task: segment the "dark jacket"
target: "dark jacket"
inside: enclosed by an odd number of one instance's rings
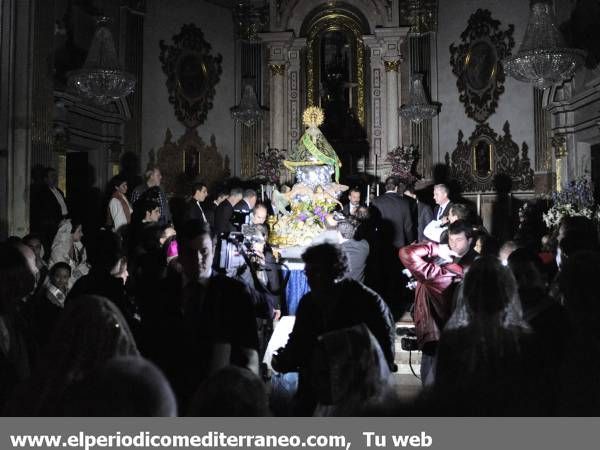
[[[445,207],[442,212],[440,218],[448,217],[449,211],[452,204],[450,201]],[[436,204],[436,205],[433,210],[433,219],[437,219],[439,210],[440,210],[440,206]]]
[[[225,200],[218,205],[215,211],[214,218],[214,232],[216,236],[222,233],[227,233],[235,231],[235,227],[232,225],[231,220],[233,213],[234,209],[229,201]]]
[[[206,213],[205,206],[193,199],[191,199],[186,206],[186,213],[185,218],[187,221],[192,220],[198,220],[204,224],[208,222],[208,216]]]
[[[344,204],[342,208],[342,213],[346,216],[350,216],[350,203],[348,202],[349,203]],[[364,205],[361,202],[357,207],[357,208]]]
[[[414,241],[414,231],[409,202],[404,197],[392,192],[388,192],[374,199],[372,203],[373,206],[372,211],[379,236],[384,246],[391,245],[396,248],[402,247]]]
[[[328,300],[328,305],[324,305],[314,297],[313,293],[309,292],[301,300],[297,311],[295,324],[285,348],[280,351],[277,358],[278,366],[274,368],[283,372],[300,371],[296,411],[300,415],[311,415],[316,404],[316,395],[311,386],[313,352],[319,336],[326,332],[343,329],[364,323],[376,338],[390,367],[394,367],[395,324],[391,312],[381,297],[373,291],[357,281],[346,279],[336,284],[335,292]]]
[[[417,201],[417,239],[419,243],[427,239],[424,237],[424,230],[427,225],[434,218],[433,212],[431,206],[423,202]]]

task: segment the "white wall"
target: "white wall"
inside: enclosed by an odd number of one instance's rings
[[[199,134],[205,142],[209,144],[211,134],[215,134],[217,147],[223,156],[228,155],[231,161],[230,166],[233,173],[234,153],[234,124],[230,115],[230,107],[234,106],[236,90],[234,68],[234,47],[233,22],[230,10],[201,0],[148,0],[147,11],[144,22],[144,35],[142,129],[142,171],[146,167],[149,149],[157,150],[163,145],[166,129],[171,128],[174,142],[185,133],[185,127],[176,118],[173,107],[168,100],[168,91],[165,83],[167,78],[162,69],[159,58],[160,52],[159,41],[164,40],[168,43],[172,43],[172,37],[179,33],[184,24],[193,23],[203,31],[205,40],[211,45],[213,54],[222,54],[222,71],[213,102],[213,107],[208,113],[207,120],[197,128]]]
[[[451,153],[456,146],[458,129],[462,129],[467,140],[475,128],[477,123],[465,114],[464,105],[459,102],[459,94],[456,85],[457,77],[451,72],[449,47],[451,43],[460,44],[460,36],[466,27],[470,16],[479,8],[491,10],[492,18],[501,22],[500,29],[504,30],[512,23],[515,27],[513,36],[515,41],[514,54],[518,51],[526,26],[529,14],[529,0],[439,0],[437,47],[438,99],[442,105],[439,117],[439,143],[437,155],[434,142],[433,162],[443,162],[446,152]],[[490,126],[501,136],[505,120],[509,121],[513,140],[520,146],[524,141],[528,144],[532,168],[534,166],[534,130],[533,89],[529,84],[520,82],[506,76],[505,92],[500,96],[496,110],[487,120]]]

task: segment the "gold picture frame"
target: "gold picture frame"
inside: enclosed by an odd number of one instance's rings
[[[481,137],[474,141],[471,146],[473,175],[479,179],[487,179],[494,173],[494,151],[495,147],[493,142],[484,137]]]

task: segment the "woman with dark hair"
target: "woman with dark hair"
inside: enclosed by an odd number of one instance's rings
[[[36,285],[36,278],[27,260],[21,251],[13,245],[2,243],[0,247],[0,407],[3,405],[15,386],[29,376],[35,353],[35,347],[31,328],[23,312],[26,305],[25,301],[34,290]]]
[[[433,391],[433,406],[435,413],[446,415],[523,415],[530,411],[526,408],[536,406],[526,404],[528,398],[525,392],[529,380],[522,348],[529,327],[523,319],[516,281],[510,270],[502,265],[496,257],[481,257],[472,264],[459,291],[456,309],[446,326],[439,342],[435,380]]]
[[[128,185],[126,179],[118,174],[110,180],[109,184],[110,194],[111,198],[108,205],[107,216],[107,222],[113,230],[118,231],[124,226],[131,223],[131,217],[133,210],[125,194],[127,193]]]
[[[76,298],[68,302],[57,325],[38,369],[32,378],[14,397],[8,412],[13,415],[54,416],[63,414],[65,402],[69,395],[69,390],[72,385],[103,365],[109,359],[120,356],[139,356],[134,338],[125,320],[117,307],[108,299],[98,296],[89,295]]]

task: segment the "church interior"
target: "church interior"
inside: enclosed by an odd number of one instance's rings
[[[148,395],[161,404],[158,413],[136,404],[133,415],[285,415],[598,415],[600,411],[599,360],[598,297],[588,285],[599,270],[600,162],[600,1],[582,0],[3,0],[0,5],[0,201],[1,283],[12,286],[7,261],[31,242],[37,242],[36,264],[48,277],[15,300],[18,288],[0,288],[0,335],[12,337],[0,346],[0,406],[6,415],[128,415],[101,402],[102,396],[126,397],[128,378],[135,370],[173,385]],[[280,295],[254,330],[241,317],[248,305],[235,303],[238,286],[215,278],[200,241],[212,237],[215,258],[228,270],[236,257],[251,268],[256,261],[231,246],[266,245],[274,262],[260,252],[258,270],[248,270],[246,282],[258,285],[254,308],[277,271]],[[367,386],[367,368],[349,366],[355,347],[329,368],[327,401],[308,379],[318,374],[313,357],[336,359],[326,352],[368,337],[377,342],[367,365],[389,372],[398,398],[384,402],[382,386]],[[81,321],[100,324],[106,314],[123,327],[117,361],[101,367],[92,385],[84,383],[97,362],[70,351],[66,341],[93,335]],[[336,277],[336,249],[348,240],[366,243],[365,267],[352,290]],[[232,351],[228,366],[217,381],[183,342],[198,353],[225,342]],[[347,299],[349,306],[362,299],[380,313],[356,303],[366,318],[361,327],[347,311],[311,324],[323,307],[324,317],[340,305],[321,306],[319,296]],[[215,224],[228,201],[232,221],[243,205],[241,223],[264,224],[265,232]],[[222,300],[228,319],[209,318],[189,297]],[[226,379],[238,385],[255,407],[223,404]],[[234,370],[260,357],[261,384]],[[107,228],[131,227],[120,244],[104,234]],[[96,299],[87,308],[67,304],[76,293]],[[65,263],[69,272],[64,289],[51,281]],[[565,366],[582,376],[580,386],[564,386],[557,380],[572,379]],[[61,235],[71,243],[63,260],[56,255]],[[316,275],[319,267],[336,280],[335,289]],[[212,288],[195,281],[205,264]],[[107,255],[119,244],[128,256],[111,260]],[[184,375],[188,365],[203,375],[194,381]],[[208,332],[189,329],[189,318],[195,318]],[[328,247],[327,233],[337,231],[341,239]],[[183,305],[179,310],[163,301],[172,295]],[[42,323],[31,336],[23,322]],[[331,336],[333,326],[347,330],[345,337]],[[60,337],[60,344],[42,346],[50,336]],[[346,216],[354,226],[348,239],[344,226]],[[435,236],[426,227],[430,221],[441,228]],[[471,243],[461,253],[457,235]],[[258,332],[257,355],[244,353],[252,347]],[[103,275],[120,284],[108,290]],[[563,333],[582,347],[563,344]],[[191,224],[211,224],[208,234]],[[109,338],[98,331],[97,339],[111,346]],[[348,399],[343,390],[362,393]],[[143,197],[155,188],[155,200]],[[49,372],[47,358],[57,363]]]

